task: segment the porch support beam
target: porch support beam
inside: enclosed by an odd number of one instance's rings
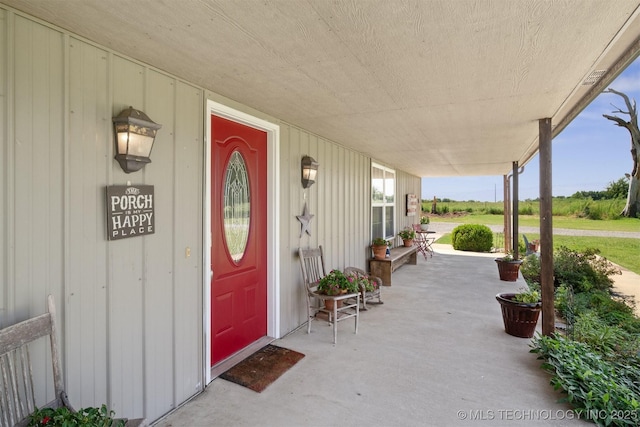
[[[546,336],[552,335],[555,330],[554,296],[553,266],[553,238],[552,215],[552,127],[550,118],[539,119],[539,150],[540,172],[539,176],[540,182],[540,254],[541,278],[542,318],[542,334]]]
[[[504,252],[507,253],[511,250],[511,240],[510,217],[510,190],[509,175],[503,175],[503,206],[504,238]]]
[[[512,202],[512,245],[513,255],[515,259],[519,259],[519,246],[518,248],[519,232],[518,216],[519,212],[519,182],[518,161],[513,161],[512,183],[513,193]]]

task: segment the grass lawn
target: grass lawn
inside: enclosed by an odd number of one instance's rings
[[[577,251],[583,250],[587,248],[596,248],[600,250],[600,254],[612,262],[640,275],[640,239],[626,238],[582,236],[575,236],[553,235],[554,248],[564,246]],[[448,232],[435,242],[437,243],[451,244],[451,236]],[[531,240],[539,238],[539,234],[527,233],[527,237]]]

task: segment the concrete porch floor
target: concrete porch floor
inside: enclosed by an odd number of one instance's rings
[[[177,426],[465,426],[487,425],[522,426],[560,426],[593,425],[577,418],[567,405],[556,402],[561,397],[549,384],[550,376],[542,370],[535,354],[529,353],[530,340],[510,336],[504,332],[499,305],[495,299],[497,293],[517,290],[526,285],[521,276],[517,282],[499,281],[493,254],[467,254],[451,251],[447,245],[435,245],[435,256],[426,260],[419,254],[417,266],[405,265],[394,273],[392,286],[383,288],[383,305],[375,305],[361,314],[358,334],[354,334],[354,323],[349,320],[339,323],[338,345],[332,345],[332,328],[320,320],[313,321],[311,335],[302,328],[272,343],[306,354],[304,358],[260,394],[219,378],[214,380],[205,391],[155,425],[162,427]]]

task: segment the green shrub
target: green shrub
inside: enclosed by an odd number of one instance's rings
[[[575,319],[575,306],[574,295],[572,290],[570,286],[564,285],[558,286],[555,291],[554,302],[554,307],[558,312],[567,322],[569,326],[573,324]]]
[[[621,273],[619,269],[606,259],[598,256],[600,250],[588,248],[581,252],[572,250],[561,245],[553,254],[555,287],[562,285],[569,286],[575,294],[595,290],[610,290],[614,282],[609,276]],[[540,259],[535,255],[530,255],[524,261],[521,269],[524,279],[540,283]]]
[[[603,290],[607,290],[612,287],[613,281],[609,276],[621,273],[618,269],[606,259],[598,256],[599,250],[591,248],[587,248],[582,252],[575,251],[561,245],[554,253],[554,273],[556,284],[565,284],[570,285],[575,293],[588,291],[592,289]]]
[[[529,205],[525,205],[527,206],[519,206],[518,211],[519,215],[533,215],[534,213],[534,211],[533,206]]]
[[[528,284],[540,284],[540,258],[536,254],[532,254],[525,257],[522,264],[521,263],[520,271],[523,277],[524,277]]]
[[[456,226],[452,232],[452,245],[454,249],[463,251],[488,252],[492,249],[493,239],[493,234],[490,228],[484,225],[474,224],[463,224],[463,225]]]

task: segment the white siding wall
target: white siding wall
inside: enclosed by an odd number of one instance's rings
[[[323,244],[328,268],[367,267],[370,239],[370,158],[308,132],[61,31],[0,8],[0,130],[3,140],[0,156],[0,328],[44,312],[46,295],[52,293],[57,300],[66,384],[75,407],[96,406],[106,402],[119,416],[134,417],[144,416],[152,422],[203,388],[203,225],[204,129],[205,99],[210,99],[280,125],[279,190],[280,233],[278,238],[280,290],[280,335],[285,335],[306,321],[297,248]],[[155,185],[155,234],[108,242],[106,237],[105,186],[128,183]],[[153,162],[141,171],[126,175],[115,161],[111,118],[130,105],[147,113],[155,121],[162,124],[151,157]],[[420,194],[420,179],[396,170],[398,227],[412,223],[404,215],[404,196],[407,192]],[[317,184],[304,191],[300,182],[300,160],[306,154],[320,162]],[[35,351],[35,375],[51,381],[45,342]],[[302,213],[305,200],[312,215],[311,235],[300,236],[300,224],[295,218]],[[40,404],[52,396],[39,396]]]
[[[80,407],[107,404],[122,416],[157,418],[202,389],[202,256],[203,90],[22,16],[1,10],[0,51],[2,80],[1,127],[3,137],[0,182],[2,217],[0,255],[0,328],[44,312],[46,294],[53,293],[59,308],[66,382],[73,406]],[[106,238],[105,187],[127,183],[155,185],[155,235],[108,242]],[[154,121],[163,124],[152,153],[152,163],[142,171],[127,176],[114,159],[112,117],[130,105],[146,112]],[[36,352],[35,371],[40,378],[50,371],[44,341]],[[52,397],[41,395],[40,404]],[[191,257],[185,257],[186,247],[191,249]]]
[[[281,124],[281,163],[286,166],[281,177],[283,199],[281,203],[282,220],[281,235],[281,276],[288,289],[282,292],[281,309],[282,334],[294,329],[306,320],[305,303],[297,248],[322,245],[325,252],[326,269],[341,268],[352,266],[366,268],[367,247],[369,239],[370,216],[369,212],[370,198],[370,159],[362,155],[292,126]],[[313,157],[319,164],[317,182],[308,189],[302,189],[300,160],[306,155]],[[301,225],[295,217],[302,214],[305,200],[309,211],[314,216],[311,222],[311,237],[307,233],[300,237]]]

